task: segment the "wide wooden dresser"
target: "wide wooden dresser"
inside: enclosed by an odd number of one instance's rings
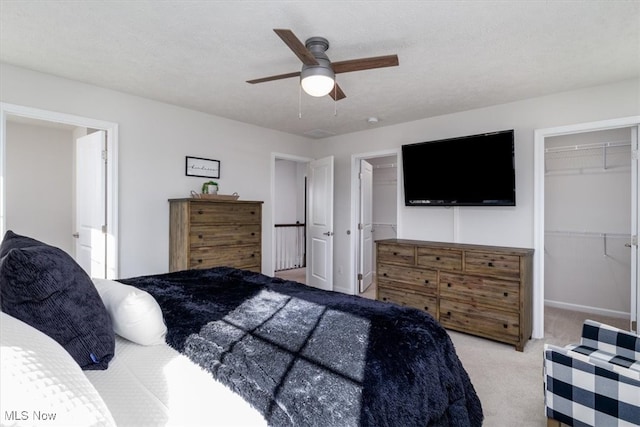
[[[185,198],[183,199],[170,199],[170,217],[169,270],[174,271],[197,268],[207,268],[219,266],[227,266],[261,272],[262,223],[261,212],[263,201],[247,201]]]
[[[428,312],[446,328],[512,344],[521,352],[532,334],[533,249],[488,246],[395,239],[377,241],[377,264],[376,269],[377,299],[417,308]]]

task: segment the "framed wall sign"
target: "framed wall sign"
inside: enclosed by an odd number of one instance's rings
[[[185,174],[189,176],[211,178],[220,178],[220,160],[207,159],[203,158],[186,156],[186,167]]]

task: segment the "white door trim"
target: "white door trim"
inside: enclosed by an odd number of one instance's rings
[[[545,138],[556,136],[635,126],[640,125],[640,116],[629,117],[548,128],[534,130],[534,237],[534,274],[533,297],[533,327],[532,338],[539,339],[544,338],[544,207],[544,184],[545,180],[544,169],[544,158]]]
[[[107,131],[107,148],[109,159],[107,174],[107,201],[108,205],[107,218],[107,258],[108,270],[118,277],[119,272],[118,233],[118,124],[110,122],[79,116],[6,103],[0,103],[0,218],[0,232],[2,236],[6,231],[5,183],[6,159],[6,125],[8,116],[19,116],[28,118],[60,123]]]
[[[396,236],[402,236],[402,217],[400,211],[402,205],[403,196],[402,174],[402,161],[400,148],[396,149],[384,150],[372,152],[352,154],[351,159],[351,202],[350,253],[350,259],[349,268],[347,272],[349,279],[349,292],[353,295],[357,295],[359,290],[357,277],[358,253],[358,235],[357,231],[360,210],[359,183],[360,160],[396,155],[398,165],[397,172],[397,198],[396,205],[397,231]]]

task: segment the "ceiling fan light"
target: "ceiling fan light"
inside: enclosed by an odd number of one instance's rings
[[[321,97],[329,94],[334,87],[335,84],[334,79],[335,75],[331,69],[316,66],[314,67],[308,67],[303,69],[301,73],[301,85],[304,91],[308,94],[315,97]]]

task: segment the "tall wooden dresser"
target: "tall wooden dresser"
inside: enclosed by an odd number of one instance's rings
[[[446,328],[513,344],[517,350],[522,351],[532,332],[532,310],[533,250],[529,249],[395,239],[377,241],[377,299],[414,307],[429,312]]]
[[[261,215],[262,201],[247,201],[185,198],[183,199],[170,199],[170,221],[169,270],[173,271],[221,266],[226,266],[261,272],[261,267],[262,220]]]

